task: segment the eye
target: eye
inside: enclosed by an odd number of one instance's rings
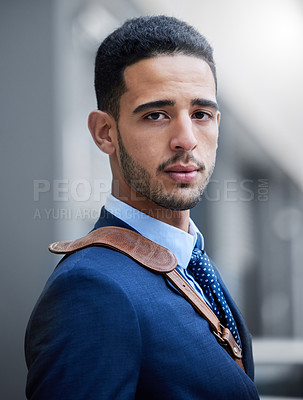
[[[154,121],[158,121],[163,119],[167,117],[166,116],[164,113],[160,112],[153,112],[149,114],[144,117],[146,119],[152,120]]]
[[[212,118],[212,115],[208,113],[202,111],[198,111],[194,113],[193,112],[193,116],[195,119],[204,121],[209,120]]]

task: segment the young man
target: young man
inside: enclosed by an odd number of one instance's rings
[[[207,303],[232,332],[237,343],[235,351],[242,346],[245,373],[220,344],[210,329],[208,323],[163,275],[147,270],[126,255],[108,248],[93,245],[64,258],[50,278],[33,312],[26,335],[26,357],[28,366],[27,397],[31,399],[93,399],[172,399],[176,400],[203,399],[259,399],[253,380],[253,365],[250,336],[243,320],[221,279],[212,269],[212,265],[203,249],[203,237],[190,218],[189,211],[200,199],[214,168],[220,116],[216,100],[216,74],[211,48],[203,36],[185,23],[174,18],[158,16],[130,20],[104,40],[98,51],[96,59],[95,81],[98,109],[89,115],[89,128],[97,146],[109,156],[113,177],[112,190],[95,228],[114,226],[127,228],[171,250],[177,258],[177,270],[203,302]],[[200,281],[204,263],[216,290]]]

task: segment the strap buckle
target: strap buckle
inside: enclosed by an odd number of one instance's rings
[[[225,329],[223,325],[220,322],[220,328],[222,329],[217,331],[213,330],[212,332],[215,336],[218,342],[221,346],[227,346],[228,344],[226,340],[223,336],[223,332],[221,332]]]
[[[214,329],[213,333],[217,339],[218,343],[222,346],[226,348],[226,349],[233,358],[236,358],[241,359],[242,355],[242,350],[238,345],[234,339],[231,333],[228,328],[225,328],[221,323],[220,326],[221,330],[215,331]]]

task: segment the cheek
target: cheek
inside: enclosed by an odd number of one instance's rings
[[[203,137],[200,142],[200,151],[201,155],[210,159],[213,159],[215,156],[218,145],[218,137],[215,133],[214,135],[210,135]]]
[[[141,146],[141,150],[138,150],[134,155],[135,158],[139,164],[151,173],[153,173],[157,168],[159,163],[157,161],[156,154],[152,151],[153,150],[148,148],[144,151],[143,151]]]
[[[127,143],[127,148],[133,158],[143,166],[155,166],[160,159],[162,154],[165,158],[164,152],[164,148],[165,144],[160,141],[156,138],[154,136],[149,138],[145,136],[143,140],[141,136],[140,138],[133,138],[132,141]]]

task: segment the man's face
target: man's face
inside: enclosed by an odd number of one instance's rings
[[[214,168],[218,136],[219,114],[216,104],[216,92],[214,78],[210,68],[202,59],[181,55],[161,56],[140,61],[126,68],[124,76],[127,90],[121,97],[120,106],[120,115],[117,127],[117,150],[118,164],[123,177],[122,190],[130,193],[134,191],[162,207],[177,210],[185,210],[193,207],[200,199]]]

